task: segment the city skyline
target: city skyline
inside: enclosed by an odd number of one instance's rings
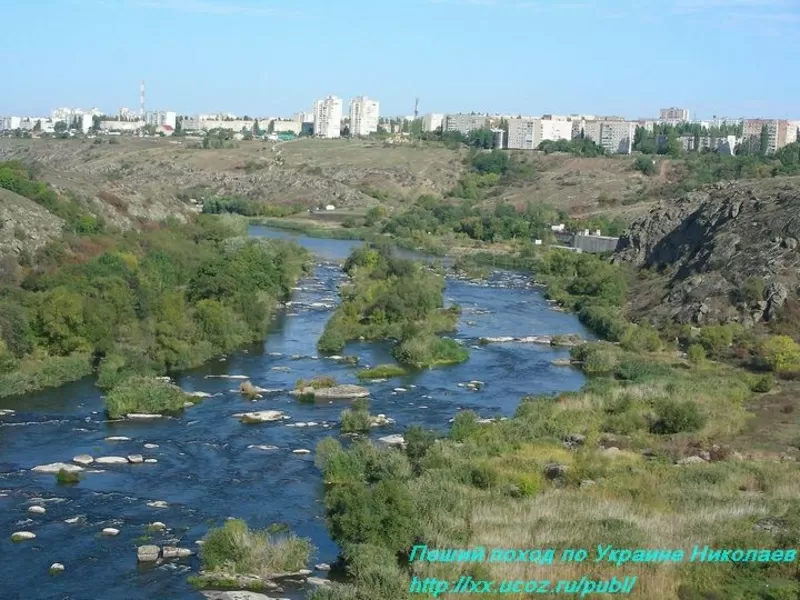
[[[511,114],[618,114],[630,119],[657,117],[660,107],[685,106],[697,120],[717,116],[791,118],[799,107],[800,78],[785,75],[800,58],[800,50],[790,42],[793,28],[800,24],[800,7],[787,0],[666,0],[656,9],[643,9],[628,0],[593,4],[499,0],[413,0],[390,7],[359,0],[332,5],[316,0],[300,4],[250,0],[118,0],[114,4],[87,0],[42,0],[35,4],[12,0],[5,5],[4,22],[21,25],[8,28],[0,43],[7,84],[0,102],[0,114],[49,114],[59,106],[97,106],[113,114],[122,106],[138,110],[140,80],[147,80],[147,107],[190,115],[221,110],[242,114],[289,115],[328,95],[350,98],[367,94],[380,100],[383,115],[411,115],[416,97],[420,97],[420,114],[471,112]],[[26,23],[35,23],[45,16],[59,27],[48,28],[47,35],[32,37]],[[765,81],[780,81],[780,85],[741,86],[742,76],[757,71]],[[363,25],[356,34],[344,34],[354,13]],[[329,60],[330,68],[314,67],[321,54]],[[530,36],[530,26],[552,21],[553,27],[540,27]],[[315,77],[303,77],[304,68],[314,68]],[[722,50],[735,47],[735,61]],[[98,52],[98,40],[113,39]],[[685,40],[702,40],[703,44],[687,44]]]

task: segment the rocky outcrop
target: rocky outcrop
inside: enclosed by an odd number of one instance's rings
[[[635,222],[620,239],[613,261],[632,265],[643,271],[631,295],[633,315],[646,315],[654,320],[703,325],[738,321],[747,328],[761,321],[772,321],[778,318],[788,301],[796,300],[800,278],[797,268],[800,233],[800,182],[789,178],[776,178],[768,181],[732,184],[718,184],[688,195],[672,205],[663,204]]]
[[[368,389],[361,386],[350,384],[344,384],[328,388],[316,389],[312,387],[308,387],[291,391],[290,394],[296,397],[307,395],[313,396],[316,399],[327,399],[331,400],[338,399],[353,399],[367,397],[371,394]]]
[[[282,420],[287,416],[282,411],[270,410],[260,411],[245,413],[237,415],[241,422],[247,424],[255,424],[278,421]]]
[[[39,473],[56,474],[60,471],[64,471],[74,473],[80,472],[84,470],[83,467],[73,464],[59,462],[36,466],[31,471]]]

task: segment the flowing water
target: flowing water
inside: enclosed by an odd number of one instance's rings
[[[197,556],[152,567],[137,566],[136,546],[147,543],[197,548],[196,543],[210,527],[222,524],[227,517],[244,518],[252,528],[283,522],[297,534],[311,539],[318,550],[311,562],[334,562],[338,549],[328,536],[324,524],[320,475],[313,464],[313,449],[321,439],[337,432],[338,415],[348,403],[300,404],[285,393],[270,394],[252,403],[237,392],[240,381],[206,377],[226,374],[247,375],[257,387],[291,390],[297,379],[327,374],[342,382],[356,383],[356,368],[316,355],[315,344],[337,301],[336,288],[342,277],[338,264],[361,242],[314,239],[254,226],[250,235],[295,239],[318,256],[314,275],[300,282],[289,306],[279,314],[266,342],[180,375],[175,379],[183,389],[214,394],[177,417],[145,421],[106,421],[102,397],[91,378],[48,391],[0,401],[0,408],[16,411],[0,418],[0,592],[1,599],[138,600],[203,598],[186,580],[200,565]],[[442,430],[459,409],[473,409],[483,417],[512,414],[522,395],[577,390],[584,381],[576,370],[551,365],[551,360],[568,356],[567,350],[534,344],[500,344],[477,347],[479,337],[586,333],[574,316],[554,311],[522,274],[499,273],[483,284],[448,279],[445,299],[463,306],[457,338],[473,348],[468,363],[423,372],[371,385],[371,414],[385,413],[397,423],[373,432],[373,438],[400,432],[411,423]],[[103,472],[86,472],[77,486],[58,486],[53,475],[31,472],[32,466],[59,461],[67,462],[80,453],[96,457],[140,454],[158,463],[94,466]],[[386,344],[354,343],[344,353],[360,356],[362,365],[393,362]],[[291,420],[246,426],[231,416],[238,412],[271,409],[286,411]],[[25,530],[37,534],[35,540],[12,543],[11,533]],[[168,531],[152,534],[146,527],[155,520],[167,524]],[[479,392],[456,384],[478,379],[486,384]],[[64,563],[66,571],[52,577],[47,571],[53,562]],[[306,590],[287,590],[280,596],[304,598]],[[106,526],[120,530],[115,538],[99,535]],[[33,504],[46,507],[44,515],[27,512]],[[151,508],[147,502],[166,501],[167,508]],[[293,454],[296,449],[311,449],[311,454]],[[296,427],[290,424],[312,422],[312,426]],[[128,440],[108,441],[114,435]]]

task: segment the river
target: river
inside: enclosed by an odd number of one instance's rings
[[[313,463],[313,449],[322,438],[337,433],[336,422],[345,402],[300,405],[287,394],[268,395],[254,403],[246,400],[236,391],[239,381],[205,377],[209,375],[244,374],[260,387],[292,389],[296,380],[329,373],[342,383],[357,383],[354,367],[316,356],[315,344],[337,300],[336,289],[341,277],[338,264],[361,242],[312,238],[254,226],[250,235],[294,239],[317,255],[314,275],[300,282],[289,307],[278,315],[266,342],[178,376],[175,381],[185,390],[220,394],[198,403],[178,417],[139,422],[105,420],[102,396],[90,378],[49,391],[0,401],[0,409],[12,409],[16,413],[0,418],[0,592],[3,599],[136,600],[186,600],[203,598],[186,581],[201,566],[197,556],[152,567],[137,566],[136,546],[149,543],[193,548],[209,527],[221,525],[227,517],[244,518],[252,528],[283,522],[297,534],[311,539],[318,550],[311,563],[335,561],[338,549],[328,536],[324,524],[321,477]],[[550,365],[553,359],[567,357],[568,351],[540,345],[512,343],[473,348],[469,362],[370,385],[372,414],[384,413],[397,423],[373,433],[373,437],[399,433],[411,423],[442,430],[459,409],[473,409],[483,417],[511,415],[523,395],[580,389],[584,380],[577,370]],[[498,273],[482,285],[448,278],[445,300],[462,305],[463,313],[456,338],[473,347],[480,337],[587,333],[574,316],[554,311],[522,274]],[[140,454],[158,463],[100,467],[104,472],[83,474],[79,485],[58,486],[54,476],[30,471],[35,465],[63,461],[84,453],[95,457]],[[362,365],[393,362],[386,344],[354,343],[344,353],[359,355]],[[237,412],[270,409],[285,410],[291,421],[246,426],[230,415]],[[35,532],[36,540],[11,543],[11,533],[22,530]],[[486,382],[482,390],[473,392],[456,384],[476,379]],[[169,529],[162,533],[148,533],[148,523],[163,521]],[[47,569],[55,562],[63,563],[66,571],[50,577]],[[286,590],[281,596],[303,599],[305,590]],[[118,529],[120,534],[111,538],[99,534],[106,526]],[[33,504],[47,507],[44,515],[27,512]],[[149,508],[148,501],[167,501],[167,508]],[[317,422],[311,427],[287,427],[296,422]],[[110,436],[124,436],[128,441],[107,441]],[[311,454],[294,454],[294,449],[309,449]],[[277,446],[273,451],[254,447]]]

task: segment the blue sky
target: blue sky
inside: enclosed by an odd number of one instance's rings
[[[4,0],[0,57],[3,75],[0,87],[0,114],[48,114],[58,106],[92,107],[115,113],[121,106],[138,108],[140,80],[147,81],[147,106],[186,114],[222,111],[265,116],[310,109],[314,99],[331,93],[346,99],[362,93],[382,101],[381,114],[410,114],[418,95],[421,113],[469,111],[533,114],[552,113],[616,114],[631,118],[657,116],[659,107],[688,107],[695,116],[762,116],[800,118],[800,0],[322,0]]]

